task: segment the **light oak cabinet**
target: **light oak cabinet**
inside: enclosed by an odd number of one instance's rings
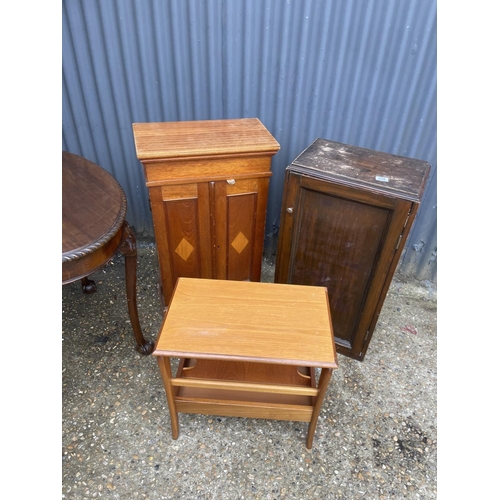
[[[363,360],[372,336],[388,289],[419,206],[430,167],[427,162],[393,155],[321,139],[317,139],[286,168],[276,263],[275,282],[327,286],[337,351],[358,360]]]
[[[146,184],[148,188],[160,269],[161,288],[164,306],[168,305],[178,277],[260,281],[265,222],[272,157],[279,149],[279,144],[257,118],[244,119],[146,123],[133,123],[133,130],[137,156],[143,165]]]

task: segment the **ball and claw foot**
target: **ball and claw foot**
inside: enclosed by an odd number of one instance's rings
[[[83,293],[85,294],[89,294],[93,293],[97,291],[97,287],[96,286],[95,281],[91,280],[86,277],[81,279],[81,284]]]
[[[150,341],[146,341],[144,344],[140,345],[136,345],[135,349],[141,354],[146,355],[148,355],[152,353],[154,349],[154,343]]]

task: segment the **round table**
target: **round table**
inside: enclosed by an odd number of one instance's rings
[[[96,292],[96,284],[87,277],[103,267],[118,251],[125,256],[125,273],[128,310],[136,342],[136,350],[142,354],[150,354],[154,348],[154,343],[145,339],[140,326],[137,308],[136,289],[137,252],[135,235],[125,219],[127,204],[126,197],[121,187],[114,177],[98,165],[84,158],[68,152],[62,152],[62,285],[81,280],[84,294]]]

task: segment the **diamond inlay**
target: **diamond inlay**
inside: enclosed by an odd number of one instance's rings
[[[183,238],[175,250],[175,251],[184,261],[188,261],[187,260],[194,250],[194,247],[184,238]]]
[[[239,233],[236,237],[231,244],[234,249],[239,253],[241,253],[247,245],[248,243],[248,239],[244,236],[242,232],[239,232]]]

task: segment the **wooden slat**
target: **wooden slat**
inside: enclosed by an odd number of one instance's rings
[[[240,180],[235,178],[228,181],[234,180],[234,183],[228,182],[228,187],[227,185],[226,191],[227,195],[235,195],[244,193],[246,194],[252,192],[257,192],[259,185],[259,178],[243,179]]]
[[[233,402],[222,400],[193,400],[176,398],[176,406],[178,411],[182,413],[190,413],[234,417],[257,418],[281,420],[305,422],[309,422],[314,408],[309,406],[291,405],[284,405],[269,403],[261,403],[238,401]]]
[[[146,184],[148,187],[158,185],[189,183],[201,181],[214,181],[243,178],[271,176],[271,158],[268,154],[267,156],[251,156],[243,158],[239,158],[234,156],[227,158],[221,158],[201,160],[202,159],[189,160],[185,159],[168,161],[162,160],[148,162],[144,161],[146,177]]]
[[[315,396],[318,394],[318,390],[310,387],[288,386],[272,384],[265,384],[247,383],[228,381],[192,379],[184,378],[174,378],[170,381],[173,386],[186,387],[192,387],[209,389],[230,390],[279,394],[293,394],[307,396]]]
[[[188,199],[197,198],[198,194],[198,183],[190,183],[192,184],[172,185],[163,185],[161,188],[163,201],[166,201],[180,199]]]
[[[315,372],[314,368],[308,367],[300,367],[289,365],[284,365],[230,361],[181,358],[179,365],[181,368],[177,373],[177,377],[228,381],[233,381],[262,384],[272,383],[278,385],[285,385],[311,387],[315,387]]]

